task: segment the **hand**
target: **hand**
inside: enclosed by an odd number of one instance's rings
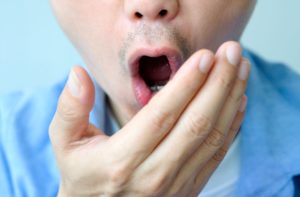
[[[106,136],[104,132],[89,123],[89,114],[94,103],[94,88],[91,80],[85,71],[79,67],[73,68],[66,86],[60,97],[57,110],[49,129],[50,136],[56,156],[61,175],[59,196],[196,196],[203,188],[213,172],[224,157],[239,129],[245,112],[246,102],[245,90],[250,68],[249,62],[241,57],[241,48],[236,42],[227,42],[220,47],[216,55],[207,50],[200,50],[187,60],[174,77],[164,88],[119,131],[111,137]]]

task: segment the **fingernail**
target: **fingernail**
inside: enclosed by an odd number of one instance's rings
[[[244,95],[241,102],[239,109],[240,112],[244,112],[246,108],[248,100],[247,96]]]
[[[232,44],[228,46],[226,50],[226,55],[228,60],[230,64],[238,66],[237,65],[239,64],[241,57],[241,51],[240,47],[236,44]]]
[[[73,96],[79,98],[81,90],[81,83],[75,71],[73,70],[75,69],[72,69],[69,75],[67,83],[67,86],[69,90],[72,95]]]
[[[238,76],[240,80],[246,80],[248,78],[250,69],[250,65],[248,61],[247,60],[243,60],[239,69],[239,71]]]
[[[213,62],[213,55],[209,53],[204,53],[200,59],[199,68],[200,66],[200,71],[206,74],[207,72],[208,74],[208,72],[212,66]]]

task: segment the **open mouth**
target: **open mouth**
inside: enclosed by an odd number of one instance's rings
[[[151,98],[167,84],[170,79],[174,76],[182,62],[181,57],[176,51],[165,49],[160,50],[156,50],[152,51],[148,50],[140,50],[131,58],[130,65],[132,75],[133,83],[133,89],[137,100],[142,106],[146,105]]]
[[[163,56],[156,57],[142,56],[139,61],[139,74],[144,81],[145,83],[148,87],[153,93],[157,92],[163,88],[167,83],[169,80],[171,76],[172,72],[169,61],[167,57],[168,56],[163,55]]]

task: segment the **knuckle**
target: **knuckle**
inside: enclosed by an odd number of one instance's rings
[[[157,177],[156,175],[148,186],[145,191],[147,193],[145,194],[150,194],[152,196],[160,196],[160,195],[164,190],[166,186],[167,178],[167,176],[163,175],[158,175]]]
[[[228,90],[232,88],[234,81],[232,78],[225,76],[224,76],[219,75],[215,77],[215,81],[217,85],[223,89],[227,89]],[[225,74],[228,75],[230,74]]]
[[[235,103],[240,103],[240,102],[242,99],[245,93],[245,89],[246,85],[245,82],[241,81],[239,82],[237,82],[237,83],[230,93],[229,94],[228,98]]]
[[[109,182],[110,186],[112,189],[112,191],[120,191],[125,187],[126,187],[129,181],[129,173],[130,175],[129,169],[124,166],[118,165],[116,166],[111,168],[109,172]]]
[[[194,136],[201,138],[201,137],[205,137],[209,132],[212,127],[212,120],[205,116],[206,115],[196,114],[195,112],[191,112],[191,114],[187,119],[185,122],[186,126],[186,130],[188,131]]]
[[[175,119],[174,113],[173,115],[170,111],[164,110],[164,108],[162,107],[157,107],[153,114],[152,121],[154,127],[158,130],[164,130],[169,129],[170,125],[171,127],[176,120]]]
[[[222,146],[225,140],[225,136],[224,133],[222,133],[219,129],[215,128],[214,128],[212,132],[208,136],[205,141],[205,144],[210,147],[217,147],[217,148]]]
[[[243,91],[230,91],[232,92],[228,95],[228,99],[234,104],[237,104],[238,105],[241,101],[243,97],[244,93]]]
[[[231,89],[233,86],[234,85],[237,73],[237,68],[235,66],[229,65],[219,66],[219,70],[214,76],[214,80],[219,87],[227,89]]]
[[[64,99],[61,99],[59,104],[57,108],[57,113],[61,119],[62,118],[65,121],[71,121],[75,120],[79,118],[83,118],[84,115],[79,113],[78,114],[76,109],[71,107],[69,103]]]
[[[224,148],[220,148],[217,152],[213,157],[212,159],[216,162],[221,162],[224,158],[226,155],[228,150]]]

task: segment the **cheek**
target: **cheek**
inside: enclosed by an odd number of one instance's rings
[[[184,17],[184,21],[190,21],[186,23],[182,26],[186,25],[186,29],[185,33],[186,37],[190,39],[191,46],[193,50],[198,50],[202,48],[207,48],[216,51],[219,46],[226,41],[231,40],[239,40],[242,33],[249,18],[253,8],[253,1],[245,0],[241,1],[233,0],[228,0],[220,1],[214,0],[208,1],[200,0],[196,3],[188,4],[185,10],[186,15]],[[196,6],[199,9],[195,9]]]
[[[112,59],[116,57],[109,57],[113,54],[116,54],[112,50],[117,47],[118,43],[117,43],[115,38],[117,37],[115,29],[115,23],[116,13],[118,13],[119,6],[115,2],[113,6],[112,3],[104,3],[109,1],[93,0],[89,0],[89,3],[83,0],[53,0],[52,2],[54,10],[60,23],[62,28],[87,62],[90,63],[97,62],[104,59]]]
[[[119,50],[122,46],[125,34],[124,33],[127,24],[122,21],[120,21],[121,7],[116,1],[89,0],[89,4],[84,0],[52,0],[53,8],[61,26],[72,42],[78,50],[85,61],[90,71],[96,80],[109,95],[113,98],[119,98],[121,94],[122,96],[121,100],[132,100],[130,92],[131,88],[128,77],[128,74],[124,73],[124,68],[121,67],[119,57]]]

